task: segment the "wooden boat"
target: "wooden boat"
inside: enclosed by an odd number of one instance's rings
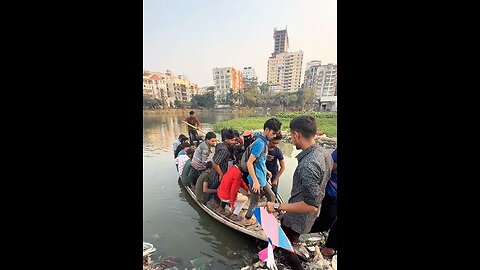
[[[258,222],[257,222],[249,226],[242,225],[245,220],[238,222],[231,219],[227,216],[217,211],[211,207],[209,203],[205,204],[199,202],[196,198],[195,192],[188,186],[184,186],[179,177],[179,183],[187,192],[200,207],[209,215],[216,220],[225,225],[235,230],[256,238],[264,241],[268,241],[266,236]],[[238,217],[244,217],[248,209],[248,201],[240,213]],[[258,207],[262,207],[266,205],[266,201],[259,200]],[[284,202],[280,195],[278,195],[277,201],[281,203]],[[276,213],[277,220],[281,217]]]

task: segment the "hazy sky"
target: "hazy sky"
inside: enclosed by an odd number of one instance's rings
[[[240,70],[247,66],[253,66],[260,81],[266,81],[267,61],[273,50],[274,45],[273,34],[274,27],[281,29],[287,28],[289,39],[289,51],[303,50],[302,84],[306,62],[319,59],[324,64],[337,62],[337,0],[243,0],[239,1],[215,0],[144,0],[144,44],[143,61],[144,69],[161,72],[170,69],[176,74],[184,74],[191,81],[201,87],[213,85],[212,68],[217,67],[232,67]]]

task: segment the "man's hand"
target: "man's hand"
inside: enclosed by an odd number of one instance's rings
[[[271,172],[267,170],[267,174],[266,172],[267,178],[271,178],[272,177],[272,173]]]
[[[276,212],[276,211],[273,206],[275,204],[272,202],[267,202],[265,206],[265,210],[266,209],[268,213],[272,213]]]
[[[260,187],[259,183],[254,181],[253,186],[252,188],[254,192],[260,194]]]
[[[277,186],[278,184],[278,178],[274,179],[272,182],[272,186]]]

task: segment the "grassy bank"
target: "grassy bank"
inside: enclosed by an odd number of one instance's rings
[[[325,113],[315,112],[307,113],[295,112],[290,113],[281,113],[274,115],[268,116],[246,117],[228,120],[219,122],[215,124],[214,128],[216,132],[220,132],[224,128],[230,128],[238,130],[240,132],[247,129],[252,130],[259,130],[263,129],[263,125],[266,120],[272,117],[276,117],[280,121],[282,122],[282,132],[289,132],[289,124],[292,119],[298,115],[305,114],[312,115],[316,119],[317,123],[317,129],[322,131],[329,137],[333,138],[337,136],[337,117],[336,113]]]

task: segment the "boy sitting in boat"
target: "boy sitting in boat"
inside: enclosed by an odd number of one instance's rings
[[[229,217],[235,221],[240,221],[244,218],[238,216],[247,201],[250,194],[249,189],[242,179],[242,173],[237,164],[237,160],[234,160],[233,164],[227,171],[223,177],[218,188],[217,194],[221,201],[230,204],[231,213]],[[240,187],[244,189],[247,193],[247,196],[246,196],[238,192]]]
[[[210,185],[213,180],[209,177],[212,171],[212,161],[208,161],[206,164],[206,170],[198,177],[195,188],[196,200],[204,204],[207,203],[210,198],[210,196],[205,196],[206,194],[211,193],[216,193],[218,189],[213,189],[209,188]]]
[[[193,157],[195,151],[193,148],[189,148],[186,153],[188,154],[184,155],[179,155],[176,159],[178,164],[179,176],[183,184],[186,186],[190,184],[189,173],[190,173],[192,157]]]

